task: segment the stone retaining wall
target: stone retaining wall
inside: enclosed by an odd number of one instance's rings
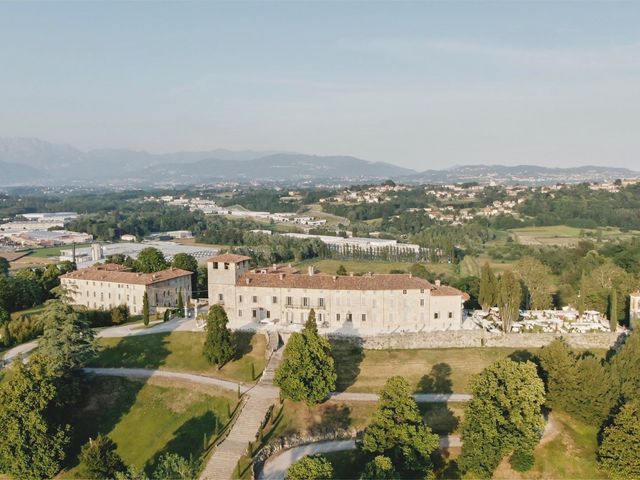
[[[396,349],[425,349],[448,348],[488,347],[523,348],[537,348],[547,345],[557,338],[563,337],[571,347],[581,349],[608,349],[620,344],[626,333],[513,333],[505,334],[474,330],[470,331],[411,332],[373,335],[360,337],[330,334],[327,338],[346,340],[367,349],[377,350]]]

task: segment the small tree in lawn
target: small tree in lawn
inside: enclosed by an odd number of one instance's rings
[[[337,377],[335,370],[335,364],[331,352],[331,345],[327,339],[319,336],[314,312],[312,308],[302,333],[293,333],[290,338],[285,349],[282,363],[275,372],[275,383],[281,388],[281,392],[284,397],[297,401],[304,401],[310,405],[319,403],[328,397],[329,393],[334,390]]]
[[[610,477],[617,480],[640,478],[640,404],[637,400],[625,404],[613,419],[613,423],[605,428],[602,437],[602,441],[598,453],[598,460],[601,466],[608,472]]]
[[[82,446],[79,457],[81,468],[86,477],[98,480],[108,478],[113,478],[117,472],[123,472],[127,469],[122,459],[116,451],[117,446],[109,437],[99,434],[95,439],[89,439],[89,442]]]
[[[345,266],[341,264],[338,268],[336,272],[337,275],[347,275],[347,272]]]
[[[290,466],[287,470],[285,477],[286,480],[329,480],[333,478],[333,467],[327,458],[322,455],[313,455],[311,456],[305,456]]]
[[[235,353],[235,349],[233,341],[232,332],[227,328],[228,318],[224,308],[220,305],[216,304],[210,308],[207,319],[207,332],[204,346],[203,353],[208,362],[220,368],[234,357]]]
[[[366,452],[389,457],[396,469],[413,475],[428,475],[432,473],[432,464],[430,456],[439,446],[439,439],[424,422],[412,393],[409,383],[402,377],[396,376],[388,379],[381,393],[377,409],[370,424],[366,429],[362,441],[362,450]]]
[[[149,323],[150,316],[149,307],[148,295],[146,291],[145,290],[143,297],[143,322],[146,327]]]

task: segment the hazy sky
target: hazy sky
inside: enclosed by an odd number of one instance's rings
[[[525,3],[325,2],[144,3],[96,2],[0,3],[0,136],[31,136],[84,148],[118,147],[163,151],[221,148],[240,149],[279,149],[321,154],[347,154],[422,169],[469,163],[531,163],[554,166],[593,164],[640,167],[640,1],[621,3],[607,2]]]

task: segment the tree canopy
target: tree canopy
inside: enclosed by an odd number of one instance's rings
[[[275,373],[275,382],[281,389],[282,394],[287,398],[297,401],[304,401],[310,405],[316,404],[327,398],[330,392],[335,389],[335,383],[337,378],[331,345],[327,339],[319,336],[315,318],[315,313],[312,308],[302,333],[293,332],[285,348],[282,362]]]
[[[285,476],[285,480],[331,480],[333,477],[333,469],[332,465],[324,455],[312,455],[303,457],[288,468]]]
[[[203,349],[203,353],[208,362],[219,367],[222,366],[233,358],[235,354],[235,350],[232,333],[227,326],[228,322],[228,318],[224,309],[221,305],[215,304],[209,309],[207,320],[207,328],[206,337]]]
[[[396,376],[388,379],[381,393],[377,409],[370,424],[365,430],[362,441],[362,450],[368,453],[383,455],[390,458],[395,468],[399,471],[426,474],[432,471],[430,456],[439,446],[439,439],[424,422],[412,393],[409,383],[402,377]],[[379,464],[385,463],[380,459]]]

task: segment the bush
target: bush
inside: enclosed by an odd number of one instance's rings
[[[130,315],[128,307],[125,305],[121,305],[114,307],[111,311],[111,323],[114,325],[118,325],[124,323],[128,321]]]
[[[285,477],[286,480],[330,480],[333,476],[333,469],[332,465],[324,455],[313,455],[311,456],[305,456],[290,466],[287,471]]]
[[[197,477],[197,469],[195,463],[186,459],[175,453],[169,453],[161,456],[151,478],[159,480],[190,480]]]
[[[528,471],[533,467],[535,460],[533,453],[530,451],[520,450],[516,450],[512,455],[510,459],[510,463],[512,468],[516,471],[520,472],[524,472]]]
[[[99,434],[94,440],[90,439],[89,442],[82,446],[79,458],[81,467],[87,478],[96,479],[113,478],[116,473],[125,471],[126,468],[121,458],[116,451],[117,446],[109,437]]]

